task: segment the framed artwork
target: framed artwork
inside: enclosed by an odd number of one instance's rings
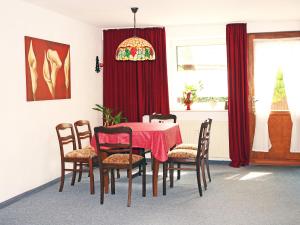
[[[27,101],[51,100],[56,99],[67,99],[71,98],[70,63],[70,45],[63,44],[31,37],[25,36],[25,54],[26,76],[26,83]]]

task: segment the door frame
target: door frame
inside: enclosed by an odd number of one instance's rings
[[[300,31],[288,31],[284,32],[276,32],[254,33],[249,33],[248,36],[248,82],[249,96],[248,100],[249,108],[249,124],[250,146],[250,164],[271,165],[300,165],[300,153],[293,153],[289,152],[290,143],[284,147],[280,147],[272,146],[269,152],[256,152],[252,151],[253,142],[254,138],[255,126],[255,102],[254,95],[255,97],[254,76],[254,45],[253,43],[255,39],[270,39],[289,38],[300,37]],[[271,120],[275,118],[279,119],[279,121],[283,121],[287,123],[287,128],[291,127],[292,123],[290,119],[290,114],[286,111],[277,111],[279,112],[272,111],[269,118],[269,128],[274,124]],[[288,131],[284,134],[290,136],[291,131]],[[285,156],[282,158],[278,157],[280,154]],[[289,138],[285,137],[285,141]],[[278,154],[278,151],[282,151],[282,152]]]

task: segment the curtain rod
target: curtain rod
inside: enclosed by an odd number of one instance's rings
[[[110,30],[115,29],[116,30],[121,29],[119,30],[124,29],[132,29],[130,28],[134,29],[133,27],[118,27],[114,28],[102,28],[100,29],[104,31],[105,30]],[[163,26],[152,26],[146,27],[148,26],[144,27],[140,27],[136,28],[137,29],[152,28],[166,28]]]

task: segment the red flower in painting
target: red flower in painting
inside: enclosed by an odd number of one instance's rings
[[[135,56],[137,51],[136,48],[131,48],[130,52],[133,57]]]

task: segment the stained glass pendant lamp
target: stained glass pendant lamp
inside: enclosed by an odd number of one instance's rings
[[[116,55],[115,56],[116,60],[123,61],[131,60],[132,61],[140,61],[151,60],[155,60],[155,52],[153,47],[149,42],[144,39],[140,38],[135,35],[136,30],[136,19],[135,15],[138,9],[137,7],[135,7],[131,8],[131,10],[134,14],[134,36],[127,39],[120,43],[116,51]]]

